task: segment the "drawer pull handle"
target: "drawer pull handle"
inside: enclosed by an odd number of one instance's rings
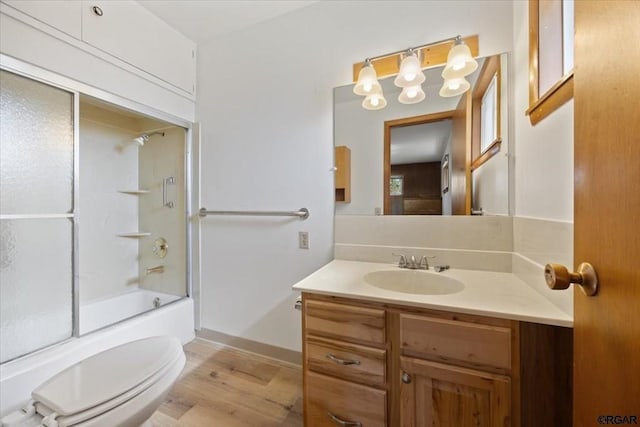
[[[358,422],[346,421],[342,419],[330,412],[326,413],[330,419],[336,424],[345,427],[362,427],[362,423]]]
[[[100,7],[96,6],[93,6],[92,9],[95,15],[99,16],[103,16],[103,11]]]
[[[342,365],[360,365],[360,361],[358,360],[341,359],[330,353],[329,352],[326,356],[327,358],[336,363]]]

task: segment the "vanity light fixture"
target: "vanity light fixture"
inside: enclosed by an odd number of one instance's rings
[[[378,81],[376,72],[370,60],[366,59],[364,65],[361,69],[358,76],[358,80],[356,84],[353,89],[353,92],[358,95],[367,96],[372,94],[376,92],[382,93],[382,87]]]
[[[426,77],[422,71],[420,58],[419,57],[418,51],[410,48],[403,56],[400,66],[399,73],[393,82],[397,87],[404,88],[420,85],[425,81]]]
[[[445,82],[439,93],[443,97],[450,97],[462,94],[470,89],[470,84],[464,77],[477,69],[478,64],[471,54],[471,50],[462,37],[458,35],[453,37],[415,47],[368,58],[362,63],[354,65],[354,75],[358,72],[357,82],[353,89],[354,93],[366,97],[362,103],[363,109],[376,110],[383,108],[387,105],[374,66],[374,62],[381,65],[384,77],[398,72],[393,84],[403,89],[398,98],[399,102],[405,104],[412,104],[420,102],[425,99],[425,94],[421,86],[425,79],[422,67],[431,67],[445,63],[444,56],[447,57],[445,69],[442,73]],[[465,39],[471,42],[474,51],[477,55],[478,36],[472,36]],[[452,42],[454,42],[447,55],[448,43]],[[428,52],[429,56],[426,61],[421,57]],[[400,59],[399,64],[395,62],[396,58]]]
[[[463,77],[458,78],[445,79],[444,83],[442,87],[439,92],[440,97],[451,97],[455,96],[460,95],[465,92],[470,88],[470,83]]]
[[[403,88],[401,93],[398,98],[398,102],[405,104],[413,104],[418,103],[425,99],[425,94],[420,84],[417,85]]]
[[[446,65],[442,73],[442,77],[446,79],[452,79],[465,77],[477,69],[478,65],[477,61],[472,56],[469,48],[463,41],[461,36],[457,36],[454,41],[454,45],[449,52]]]
[[[378,110],[387,106],[387,102],[383,95],[382,90],[376,91],[366,96],[362,103],[362,107],[368,110]]]

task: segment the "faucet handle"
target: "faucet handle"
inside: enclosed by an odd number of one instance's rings
[[[407,259],[405,255],[401,254],[392,253],[393,256],[397,256],[401,258],[399,259],[398,263],[398,267],[402,268],[406,268],[408,265]]]
[[[419,263],[418,266],[420,269],[423,265],[426,270],[429,270],[429,266],[428,259],[433,259],[437,257],[435,256],[429,256],[423,255],[421,258]]]

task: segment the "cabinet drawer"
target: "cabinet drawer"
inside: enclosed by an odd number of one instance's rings
[[[449,362],[456,361],[477,366],[492,367],[503,369],[511,369],[511,331],[510,327],[492,326],[461,321],[406,314],[400,314],[400,329],[401,349],[404,354]]]
[[[377,427],[386,425],[386,392],[365,386],[344,381],[311,372],[308,372],[306,377],[305,394],[306,398],[305,419],[305,426],[322,427],[334,427],[339,424],[339,420],[353,422],[359,422],[364,427]],[[331,413],[337,420],[332,420]]]
[[[307,368],[314,371],[328,374],[351,381],[378,386],[383,386],[386,381],[385,369],[386,351],[353,344],[324,339],[308,337],[306,345],[305,354]]]
[[[368,343],[377,344],[381,346],[385,344],[385,311],[381,309],[368,308],[320,301],[305,300],[305,322],[306,329],[309,333]]]

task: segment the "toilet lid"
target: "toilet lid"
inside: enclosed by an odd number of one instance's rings
[[[182,350],[179,340],[174,337],[152,337],[127,343],[104,351],[75,364],[53,377],[33,391],[32,396],[35,401],[43,403],[52,411],[62,416],[70,416],[102,404],[133,390],[175,361]]]

